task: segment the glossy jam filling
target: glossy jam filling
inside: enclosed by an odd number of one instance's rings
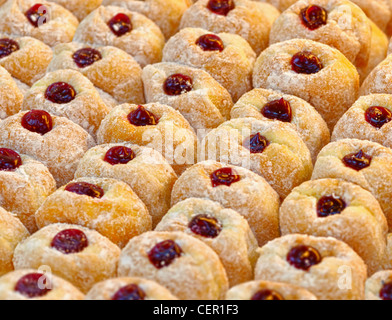
[[[224,50],[224,46],[223,42],[221,38],[213,34],[205,34],[197,39],[196,44],[204,51],[217,51],[221,52]]]
[[[108,25],[112,32],[118,37],[120,37],[131,31],[133,27],[130,19],[128,15],[121,13],[119,13],[109,20]]]
[[[374,127],[378,129],[382,128],[385,124],[389,123],[392,119],[392,113],[389,109],[379,106],[374,106],[369,108],[368,108],[365,113],[365,117],[366,121],[372,125]]]
[[[298,269],[302,270],[307,271],[313,266],[319,264],[322,260],[321,254],[313,247],[303,245],[299,245],[291,249],[287,256],[287,261],[293,266]]]
[[[100,187],[96,185],[84,182],[74,182],[76,183],[71,183],[66,186],[65,189],[66,191],[74,193],[80,195],[85,195],[93,198],[97,198],[99,199],[103,197],[104,195],[104,190]]]
[[[301,10],[300,16],[303,24],[309,29],[311,30],[315,30],[321,27],[322,26],[327,24],[328,16],[328,15],[327,11],[323,8],[316,5],[311,5]]]
[[[181,74],[173,74],[167,78],[163,85],[163,89],[166,94],[171,96],[175,96],[183,94],[188,92],[192,90],[193,88],[193,81],[191,77]]]
[[[79,50],[78,50],[74,53],[72,57],[74,61],[79,68],[84,68],[89,66],[102,59],[102,55],[101,54],[98,50],[91,48],[83,48]]]
[[[380,291],[380,298],[383,300],[392,300],[392,282],[388,282],[386,283],[385,283]]]
[[[252,135],[244,140],[243,145],[243,146],[249,150],[252,154],[263,153],[270,143],[266,138],[259,133]]]
[[[51,289],[46,288],[47,280],[45,275],[37,273],[32,273],[24,276],[16,283],[14,290],[15,291],[30,299],[35,298],[39,298],[44,296],[48,294],[51,290]]]
[[[212,185],[214,188],[222,185],[230,187],[232,184],[237,182],[241,180],[241,177],[231,168],[222,168],[213,172],[210,176],[211,181]]]
[[[88,247],[89,243],[87,237],[84,232],[77,229],[67,229],[69,230],[64,230],[58,233],[53,239],[51,243],[51,248],[55,249],[60,252],[64,254],[73,254],[81,252]]]
[[[201,214],[203,215],[198,215],[193,218],[189,224],[189,229],[194,233],[201,236],[208,238],[215,238],[219,235],[222,230],[222,227],[219,221],[215,218],[205,214]]]
[[[365,151],[361,150],[359,152],[346,155],[342,160],[343,164],[347,167],[354,169],[354,170],[359,171],[368,167],[371,165],[372,157],[364,152]]]
[[[150,261],[157,269],[161,269],[170,265],[178,258],[182,256],[183,252],[180,246],[172,240],[165,240],[155,245],[150,251],[148,255]]]
[[[19,154],[13,150],[12,149],[4,148],[0,148],[0,171],[13,171],[15,170],[22,165],[22,160]]]
[[[273,290],[265,289],[264,289],[257,292],[252,296],[251,300],[265,300],[274,301],[281,300],[285,300],[281,294]]]
[[[292,58],[291,62],[292,70],[299,74],[313,74],[317,73],[323,69],[323,65],[317,56],[316,56],[310,52],[297,52]]]
[[[76,95],[76,91],[72,86],[67,83],[63,82],[57,82],[52,84],[46,89],[45,96],[46,99],[54,103],[61,104],[65,104],[70,102],[75,99]]]
[[[291,122],[292,120],[292,111],[291,106],[289,102],[282,98],[281,99],[272,101],[267,103],[263,108],[261,112],[263,116],[269,119],[275,119],[284,122]]]
[[[212,12],[219,15],[227,16],[228,13],[235,8],[235,5],[234,0],[210,0],[207,5],[207,8]]]
[[[139,126],[148,126],[157,125],[159,121],[157,117],[151,112],[144,108],[143,106],[139,105],[137,109],[131,112],[128,116],[128,120],[132,125]]]
[[[326,217],[339,214],[347,207],[346,202],[341,199],[337,197],[333,196],[325,196],[321,198],[320,198],[317,204],[317,211],[318,217]]]
[[[11,39],[7,38],[4,38],[0,39],[0,59],[6,57],[19,50],[20,49],[19,44],[15,41]]]
[[[48,15],[49,11],[48,9],[45,5],[41,4],[35,4],[25,12],[25,15],[28,20],[31,24],[32,25],[37,28],[48,22]]]
[[[24,128],[32,132],[38,133],[42,135],[44,135],[49,132],[53,129],[53,121],[51,115],[45,111],[41,110],[31,110],[24,115],[21,120],[21,123]]]
[[[125,164],[129,163],[131,161],[135,158],[135,155],[132,149],[124,146],[117,146],[109,149],[105,155],[104,160],[105,161],[112,165]]]
[[[126,286],[125,286],[120,289],[113,295],[112,300],[121,301],[141,300],[145,300],[146,296],[146,294],[138,285],[134,284],[130,284]]]

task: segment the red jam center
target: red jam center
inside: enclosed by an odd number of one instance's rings
[[[251,300],[268,300],[272,301],[279,300],[285,300],[281,294],[273,290],[265,289],[259,291],[252,296]]]
[[[145,292],[137,285],[135,284],[130,284],[120,289],[113,295],[112,300],[121,301],[141,300],[145,300],[146,296]]]
[[[174,260],[178,258],[182,255],[183,251],[182,251],[181,247],[172,240],[166,240],[159,243],[152,248],[148,254],[149,259],[152,264],[158,269],[166,267],[172,264]]]
[[[6,57],[10,55],[14,52],[18,51],[20,48],[17,42],[11,39],[7,38],[2,38],[4,39],[0,39],[0,59]]]
[[[309,246],[299,245],[290,250],[287,256],[287,261],[293,266],[298,269],[302,270],[307,271],[313,266],[319,264],[322,260],[320,253],[316,249]]]
[[[318,57],[309,52],[299,52],[293,56],[291,62],[293,72],[294,70],[296,73],[303,74],[314,74],[319,72],[319,71],[323,69],[323,66],[321,62]]]
[[[70,85],[64,82],[57,82],[52,84],[46,89],[45,96],[46,99],[54,103],[61,104],[65,104],[70,102],[75,99],[76,95],[76,92],[74,88]]]
[[[39,27],[44,24],[48,22],[47,17],[48,9],[45,5],[41,4],[35,4],[29,9],[25,12],[25,15],[31,24],[35,27]]]
[[[384,126],[384,125],[392,120],[392,113],[389,109],[379,106],[375,106],[368,108],[365,113],[365,118],[367,122],[378,129]]]
[[[28,298],[37,298],[45,296],[51,289],[46,288],[46,277],[42,274],[36,273],[32,273],[24,276],[16,283],[14,290],[19,293]]]
[[[98,61],[102,59],[102,55],[101,54],[98,50],[91,48],[84,48],[75,52],[72,57],[74,61],[79,68],[84,68],[93,64]]]
[[[176,96],[191,91],[193,88],[193,83],[192,79],[188,76],[181,74],[176,74],[169,76],[166,80],[163,85],[163,89],[166,94],[172,96]]]
[[[264,106],[261,112],[263,116],[269,119],[275,119],[284,122],[291,122],[292,120],[292,111],[291,106],[289,102],[282,98],[279,100],[275,100],[268,103]]]
[[[20,155],[16,152],[10,149],[4,148],[0,148],[0,171],[13,171],[17,168],[22,165],[22,161]]]
[[[112,165],[122,164],[126,164],[133,160],[135,157],[135,155],[132,149],[124,146],[117,146],[110,149],[109,149],[105,155],[104,160],[105,161]]]
[[[221,52],[224,50],[224,46],[223,42],[221,38],[215,35],[211,34],[205,34],[197,39],[196,44],[204,51],[217,51]]]
[[[43,135],[51,131],[53,127],[53,123],[51,115],[45,111],[41,110],[34,110],[27,112],[22,118],[21,123],[24,128],[32,132],[38,133],[42,135]]]
[[[120,37],[127,33],[131,31],[133,27],[130,19],[128,15],[121,13],[119,13],[111,19],[108,23],[108,25],[112,32],[118,37]]]
[[[302,22],[307,28],[311,30],[315,30],[321,27],[322,26],[327,24],[328,16],[328,15],[327,11],[323,8],[316,5],[311,5],[301,10],[301,14],[300,14]]]
[[[333,215],[340,214],[346,207],[346,203],[341,199],[334,196],[325,196],[320,199],[317,204],[317,211],[318,217],[327,217]]]
[[[223,185],[227,186],[231,186],[232,184],[237,182],[241,180],[241,177],[231,168],[222,168],[213,172],[210,177],[212,184],[213,188]]]
[[[219,235],[222,230],[222,229],[221,225],[217,219],[208,215],[204,214],[203,215],[199,215],[194,217],[189,224],[189,227],[192,232],[198,235],[208,238],[215,238]]]
[[[353,153],[346,156],[342,159],[342,161],[344,165],[353,169],[357,171],[359,171],[368,167],[371,165],[372,158],[371,156],[366,154],[363,150],[361,150],[357,153]]]
[[[159,120],[158,119],[153,113],[145,109],[143,106],[139,105],[137,109],[133,111],[128,115],[128,119],[130,123],[136,126],[148,126],[157,125]]]
[[[252,153],[254,154],[259,153],[263,153],[265,149],[270,145],[269,141],[263,136],[259,133],[258,133],[254,135],[253,135],[248,138],[244,140],[243,145],[246,148]]]
[[[226,16],[229,12],[235,8],[235,5],[234,0],[210,0],[207,5],[207,8],[212,12],[219,15],[223,15]]]
[[[76,183],[71,183],[66,186],[65,189],[66,191],[74,193],[81,195],[85,195],[94,198],[98,198],[98,199],[102,198],[104,194],[104,190],[100,187],[96,185],[84,182],[74,182]]]
[[[77,229],[69,229],[60,232],[54,237],[51,243],[51,247],[65,254],[73,254],[81,252],[89,245],[87,237],[84,232]]]
[[[392,282],[387,282],[389,283],[385,283],[380,291],[380,298],[383,300],[387,300],[385,301],[392,300]]]

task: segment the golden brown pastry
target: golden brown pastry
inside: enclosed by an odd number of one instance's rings
[[[74,178],[91,177],[111,178],[126,182],[146,205],[152,217],[153,227],[160,221],[162,217],[170,208],[170,202],[171,192],[177,176],[171,166],[163,157],[160,153],[152,149],[135,145],[128,143],[119,143],[115,144],[107,144],[94,147],[87,151],[80,162]]]
[[[23,100],[23,95],[21,91],[18,87],[16,83],[7,70],[0,66],[0,119],[3,119],[14,114],[19,112],[21,108]]]
[[[241,97],[234,106],[231,111],[231,118],[254,118],[260,120],[266,120],[279,121],[292,124],[293,128],[295,128],[310,151],[313,161],[315,161],[320,150],[324,146],[330,141],[330,133],[327,125],[318,112],[307,102],[297,97],[284,94],[280,92],[266,89],[254,89]]]
[[[321,150],[314,168],[312,179],[331,178],[344,180],[354,183],[371,192],[379,202],[387,219],[390,230],[392,223],[392,217],[391,194],[389,191],[392,187],[392,173],[391,169],[392,157],[392,150],[373,142],[353,139],[343,139],[329,144]]]
[[[268,3],[269,3],[274,6],[280,11],[282,12],[289,8],[290,6],[294,4],[297,0],[255,0],[258,1]]]
[[[390,55],[374,68],[372,72],[368,76],[363,83],[360,89],[360,96],[367,95],[374,93],[383,93],[392,94],[391,74],[392,70],[392,55]]]
[[[168,211],[154,231],[166,231],[170,232],[181,231],[202,241],[214,250],[218,255],[226,271],[229,281],[230,287],[253,279],[253,272],[258,256],[256,251],[258,248],[258,243],[246,220],[240,214],[233,210],[224,208],[221,204],[207,199],[190,198],[178,203]]]
[[[340,180],[330,179],[320,179],[322,180],[309,181],[294,189],[283,203],[280,209],[280,227],[283,235],[297,233],[323,237],[333,237],[346,243],[359,254],[367,265],[370,275],[381,270],[386,250],[386,240],[388,228],[386,219],[378,202],[371,193],[354,184]]]
[[[75,287],[70,283],[56,276],[50,275],[41,271],[32,269],[25,269],[8,273],[0,278],[0,300],[62,300],[66,301],[71,300],[84,300],[85,296]]]
[[[121,248],[125,247],[130,239],[144,232],[151,230],[151,217],[145,205],[127,184],[118,180],[103,178],[90,178],[84,177],[72,181],[59,189],[48,197],[35,214],[36,221],[39,228],[55,223],[68,223],[83,226],[97,231]]]
[[[99,144],[109,143],[126,142],[148,147],[159,151],[173,167],[176,173],[180,174],[196,162],[197,156],[197,138],[195,132],[186,120],[179,112],[168,106],[158,103],[153,103],[144,105],[128,104],[124,104],[116,107],[108,114],[102,122],[97,135],[97,140]]]
[[[174,186],[172,194],[172,205],[189,198],[206,198],[220,203],[223,207],[235,210],[243,216],[248,222],[251,229],[254,233],[260,246],[280,235],[278,218],[279,202],[279,198],[277,194],[263,178],[252,172],[244,168],[227,165],[213,161],[200,162],[189,169],[180,177]]]
[[[265,281],[259,280],[244,283],[236,286],[232,288],[227,292],[226,296],[226,300],[271,300],[275,301],[280,300],[318,300],[313,294],[306,290],[300,287],[284,283]]]
[[[0,19],[2,22],[0,26],[0,33],[32,37],[37,39],[52,47],[59,43],[64,43],[72,41],[72,39],[78,26],[78,20],[74,15],[63,7],[51,1],[21,0],[8,0],[5,4],[0,7]]]
[[[0,65],[6,69],[13,77],[30,86],[44,76],[47,68],[53,56],[52,49],[39,40],[29,37],[23,37],[0,35]]]
[[[285,236],[270,242],[259,250],[260,256],[255,269],[256,280],[275,281],[287,283],[302,287],[308,290],[321,300],[364,300],[364,291],[367,274],[366,266],[360,257],[346,244],[333,238],[317,237],[295,234]]]
[[[90,13],[101,5],[102,1],[103,0],[50,0],[53,2],[57,3],[65,8],[74,14],[79,21],[81,21]]]
[[[246,40],[237,35],[225,33],[220,33],[216,34],[206,30],[198,28],[184,28],[169,40],[164,47],[163,54],[163,62],[174,62],[205,70],[213,76],[221,85],[227,89],[232,96],[233,100],[237,101],[243,94],[252,89],[252,71],[256,56],[255,53]]]
[[[123,277],[140,277],[155,281],[165,287],[181,300],[218,300],[223,299],[228,289],[228,282],[225,270],[217,254],[208,246],[202,242],[182,232],[147,232],[131,240],[121,253],[118,270],[118,276]]]
[[[117,265],[121,250],[109,240],[95,231],[79,226],[67,224],[52,224],[40,230],[19,244],[15,250],[13,261],[16,270],[23,269],[38,269],[42,266],[48,266],[53,274],[63,278],[71,283],[84,293],[88,292],[94,284],[115,277]]]
[[[286,197],[294,187],[309,179],[313,168],[311,156],[309,150],[295,129],[290,125],[282,122],[266,121],[249,118],[239,118],[224,123],[209,133],[202,142],[202,147],[201,157],[244,167],[264,177],[267,181],[278,193],[282,199]]]
[[[152,21],[143,15],[123,8],[112,6],[100,6],[81,22],[75,34],[74,41],[93,45],[112,46],[118,47],[129,54],[143,67],[148,64],[159,62],[162,57],[162,51],[164,44],[164,37],[158,26]]]
[[[142,79],[141,80],[142,70],[138,63],[129,55],[125,52],[115,47],[104,47],[88,46],[73,42],[74,43],[59,44],[54,49],[54,56],[48,68],[48,72],[64,69],[72,69],[80,72],[90,80],[95,86],[111,96],[116,100],[115,104],[131,102],[137,104],[145,102],[144,97]]]
[[[327,45],[304,39],[300,40],[295,39],[272,45],[261,54],[257,60],[253,74],[253,86],[258,87],[272,89],[297,96],[307,101],[316,108],[327,123],[331,131],[338,120],[357,98],[359,86],[359,76],[356,69],[343,54]]]
[[[74,173],[81,158],[88,149],[95,145],[94,139],[83,129],[79,126],[66,118],[52,115],[43,110],[32,110],[19,113],[6,119],[0,123],[0,138],[1,144],[5,147],[14,149],[19,152],[30,156],[38,160],[47,166],[59,186],[63,185],[73,179]]]
[[[25,239],[30,235],[28,231],[18,218],[12,214],[0,207],[0,276],[6,274],[14,269],[12,261],[15,248],[19,243]]]
[[[366,282],[365,292],[366,300],[384,300],[388,301],[392,300],[392,270],[388,270],[386,271],[381,271],[375,274],[369,278]]]

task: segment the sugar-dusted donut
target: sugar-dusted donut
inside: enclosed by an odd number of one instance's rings
[[[53,275],[49,275],[38,270],[30,269],[24,269],[11,272],[5,275],[0,278],[0,300],[67,300],[84,300],[85,297],[83,293],[69,282]]]
[[[313,168],[311,156],[309,150],[295,129],[290,125],[286,123],[274,121],[266,121],[249,118],[239,118],[224,123],[217,128],[211,131],[205,138],[202,143],[201,157],[244,167],[264,177],[271,186],[277,191],[281,198],[285,198],[294,187],[309,179]]]
[[[75,34],[74,41],[84,43],[106,46],[114,46],[123,50],[134,57],[135,60],[143,67],[148,64],[159,62],[162,57],[162,49],[164,45],[164,37],[158,26],[152,21],[143,15],[136,12],[130,11],[128,9],[112,6],[100,6],[81,22]]]
[[[170,291],[161,285],[154,281],[133,277],[127,277],[125,278],[117,278],[104,281],[97,284],[90,290],[86,296],[86,300],[116,300],[114,301],[123,300],[178,300]]]
[[[392,233],[389,233],[387,237],[387,245],[385,258],[383,266],[383,270],[392,270]]]
[[[255,53],[246,40],[237,35],[226,33],[220,33],[216,34],[200,28],[184,28],[169,40],[164,47],[163,54],[163,61],[184,64],[191,67],[203,69],[212,75],[221,85],[227,89],[232,96],[234,101],[237,101],[243,94],[252,89],[252,71],[256,56]]]
[[[115,277],[117,265],[121,250],[109,240],[95,231],[75,225],[65,224],[52,224],[40,230],[19,244],[15,250],[13,261],[16,270],[23,269],[38,269],[43,266],[48,266],[53,274],[63,278],[71,283],[84,293],[88,292],[94,284]]]
[[[6,69],[0,66],[0,119],[3,119],[14,114],[19,112],[21,108],[23,100],[23,95],[21,91],[18,87],[16,83]]]
[[[294,234],[282,237],[270,242],[259,250],[260,256],[255,269],[255,276],[256,280],[274,281],[287,283],[301,287],[308,290],[321,300],[364,300],[364,293],[365,283],[367,276],[367,269],[365,264],[361,258],[346,244],[333,238],[317,237]]]
[[[371,193],[354,184],[340,180],[330,179],[323,179],[306,182],[294,189],[284,201],[280,209],[280,227],[283,235],[297,233],[305,234],[322,237],[333,237],[346,243],[358,253],[366,263],[370,274],[381,269],[386,251],[386,243],[388,227],[386,219],[378,202]]]
[[[135,145],[128,143],[118,143],[116,144],[110,144],[100,145],[90,149],[83,157],[75,174],[75,178],[90,177],[97,177],[117,179],[126,182],[146,205],[152,217],[153,227],[160,221],[162,217],[170,208],[171,191],[176,180],[177,176],[170,165],[159,152],[152,149]]]
[[[300,97],[312,104],[325,120],[331,131],[338,120],[357,98],[359,86],[359,76],[356,69],[342,53],[324,44],[304,39],[295,39],[272,45],[260,55],[256,62],[253,74],[253,86],[277,90]]]
[[[330,140],[330,133],[327,125],[318,112],[306,101],[294,96],[283,94],[281,92],[264,89],[254,89],[241,97],[234,106],[231,111],[231,119],[250,117],[261,120],[266,120],[279,121],[293,124],[293,126],[298,132],[310,151],[313,161],[315,161],[318,153]]]
[[[248,222],[258,241],[260,246],[280,235],[278,217],[279,203],[279,196],[263,178],[252,172],[244,168],[227,165],[213,161],[205,161],[197,164],[186,171],[178,180],[174,186],[172,194],[172,205],[192,197],[197,198],[206,198],[220,203],[223,207],[233,209],[242,215]]]
[[[119,261],[118,276],[123,277],[140,277],[155,281],[165,287],[181,300],[216,300],[223,299],[228,289],[228,282],[225,270],[217,254],[208,246],[199,240],[182,232],[147,232],[137,237],[133,238],[123,250]]]
[[[57,3],[73,13],[78,20],[81,21],[90,13],[101,5],[102,1],[103,0],[50,0],[53,2]]]
[[[390,269],[385,271],[381,271],[373,275],[366,281],[365,294],[366,300],[384,300],[388,301],[392,300],[392,272]]]
[[[88,46],[73,42],[74,43],[59,44],[54,49],[54,56],[48,68],[48,72],[64,69],[72,69],[80,72],[90,80],[96,87],[109,94],[120,103],[132,102],[130,103],[144,103],[144,99],[143,86],[141,77],[142,71],[140,66],[132,57],[122,50],[115,47],[104,47]]]
[[[178,203],[173,207],[169,211],[163,218],[154,231],[180,231],[199,239],[213,249],[219,256],[225,269],[231,286],[233,286],[253,279],[253,270],[258,257],[256,250],[258,249],[258,243],[246,220],[239,214],[233,210],[224,208],[221,204],[207,199],[190,198],[186,200]]]
[[[374,93],[383,93],[392,94],[391,74],[392,70],[392,55],[388,55],[387,58],[377,65],[364,81],[360,89],[360,96],[367,95]]]
[[[0,19],[2,22],[0,26],[0,33],[11,34],[22,36],[27,36],[35,38],[50,46],[65,42],[70,42],[74,36],[78,23],[77,18],[70,12],[63,7],[51,1],[21,0],[8,0],[5,4],[0,7]]]
[[[125,246],[131,238],[147,231],[151,231],[151,217],[145,205],[127,184],[118,180],[103,178],[90,178],[84,177],[72,181],[59,189],[48,197],[35,214],[36,221],[39,228],[55,223],[68,223],[83,226],[97,231],[106,237],[121,248]]]

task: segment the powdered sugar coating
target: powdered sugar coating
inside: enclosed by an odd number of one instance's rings
[[[360,91],[361,96],[370,94],[375,93],[383,93],[392,94],[392,55],[388,55],[386,59],[381,62],[369,75],[365,80],[362,85]]]
[[[365,292],[366,300],[382,300],[380,296],[380,292],[384,285],[384,284],[392,282],[392,270],[384,270],[386,271],[381,271],[371,276],[366,282]]]
[[[20,111],[23,100],[23,95],[15,82],[7,70],[0,66],[0,119],[3,119]]]
[[[91,12],[100,6],[102,2],[102,0],[50,0],[53,2],[57,3],[65,8],[74,14],[79,21],[81,21]]]

